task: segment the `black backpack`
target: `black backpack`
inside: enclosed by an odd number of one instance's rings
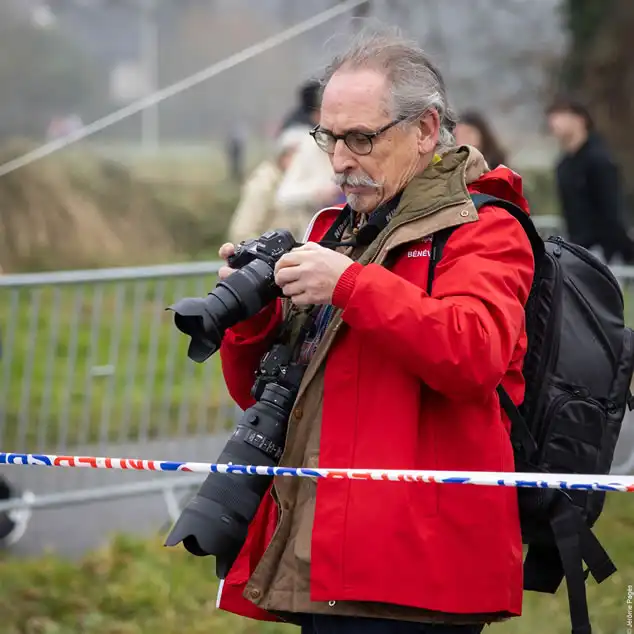
[[[511,422],[511,438],[518,472],[609,474],[626,406],[632,407],[630,385],[634,369],[634,332],[624,325],[624,302],[621,289],[610,269],[586,250],[559,237],[542,240],[527,214],[511,202],[476,193],[471,197],[477,209],[489,204],[503,208],[518,220],[527,233],[535,256],[536,270],[531,292],[525,309],[528,347],[523,367],[526,388],[524,402],[517,408],[502,386],[497,387],[500,402]],[[573,634],[591,634],[585,585],[589,572],[599,584],[617,570],[591,529],[604,508],[605,492],[594,491],[517,488],[523,543],[529,547],[524,564],[524,589],[554,594],[565,576],[566,580]],[[455,227],[433,234],[428,286],[431,295],[434,272],[445,244]]]

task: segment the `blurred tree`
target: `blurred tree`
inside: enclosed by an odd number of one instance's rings
[[[104,100],[107,87],[107,75],[102,75],[99,68],[88,59],[83,51],[74,46],[70,38],[53,24],[44,29],[0,6],[0,89],[2,96],[0,111],[0,138],[19,136],[41,138],[45,133],[50,120],[57,115],[67,116],[73,113],[89,119],[92,114],[92,107]]]
[[[632,105],[634,98],[634,66],[631,61],[631,40],[634,29],[634,2],[630,0],[564,0],[563,7],[564,16],[570,36],[568,55],[562,74],[562,88],[580,96],[588,105],[595,119],[598,128],[606,138],[615,152],[622,167],[630,200],[630,207],[634,212],[634,109]]]

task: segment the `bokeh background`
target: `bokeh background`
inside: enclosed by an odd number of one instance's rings
[[[163,308],[181,296],[207,293],[215,283],[217,248],[225,239],[244,178],[270,152],[281,121],[294,106],[298,87],[321,69],[331,53],[367,18],[395,24],[420,41],[444,73],[454,109],[485,112],[508,155],[508,163],[522,175],[535,219],[545,234],[563,231],[553,178],[558,151],[546,128],[544,108],[562,90],[585,100],[621,169],[627,200],[627,225],[634,224],[634,65],[631,58],[634,2],[627,0],[373,0],[355,5],[331,0],[0,0],[0,449],[184,460],[215,460],[236,418],[215,358],[198,367],[186,359],[186,343]],[[199,479],[140,473],[61,473],[16,466],[0,470],[17,492],[31,491],[37,500],[23,537],[0,551],[0,631],[5,634],[106,634],[293,631],[277,625],[262,626],[215,611],[214,562],[161,547],[165,529]],[[597,530],[620,571],[600,586],[589,580],[590,610],[596,634],[624,634],[627,630],[627,589],[634,581],[634,501],[631,494],[611,494]],[[554,597],[527,595],[525,616],[491,629],[500,633],[569,632],[565,588]],[[634,473],[634,422],[627,420],[615,460],[615,473]],[[631,268],[620,267],[629,321],[634,323]],[[239,175],[233,171],[228,150],[232,141],[244,149]],[[16,499],[0,502],[0,513],[18,505]],[[176,88],[164,99],[159,91],[174,84]],[[96,133],[84,134],[93,122],[101,122]],[[328,20],[324,12],[338,8],[342,11]]]

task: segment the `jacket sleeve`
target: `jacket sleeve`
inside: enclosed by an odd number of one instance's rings
[[[529,294],[534,272],[533,254],[528,238],[520,224],[505,210],[489,207],[482,210],[479,221],[458,227],[450,236],[436,270],[432,297],[423,288],[377,265],[351,265],[338,282],[332,302],[343,309],[343,319],[350,327],[368,335],[368,339],[386,355],[395,355],[406,368],[434,390],[454,399],[471,399],[490,394],[505,375],[524,326],[524,307]]]
[[[250,392],[255,379],[254,374],[258,367],[261,357],[270,349],[278,329],[282,321],[282,301],[278,298],[253,317],[237,324],[227,331],[220,348],[220,356],[225,383],[232,398],[238,405],[243,410],[254,404],[254,400]]]

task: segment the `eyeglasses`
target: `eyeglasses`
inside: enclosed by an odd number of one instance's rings
[[[310,133],[320,149],[329,154],[334,154],[336,144],[338,140],[343,140],[346,146],[354,153],[358,155],[367,155],[372,152],[374,141],[377,137],[389,129],[405,120],[407,117],[399,117],[377,130],[373,132],[350,131],[342,135],[336,135],[329,131],[316,126]]]

